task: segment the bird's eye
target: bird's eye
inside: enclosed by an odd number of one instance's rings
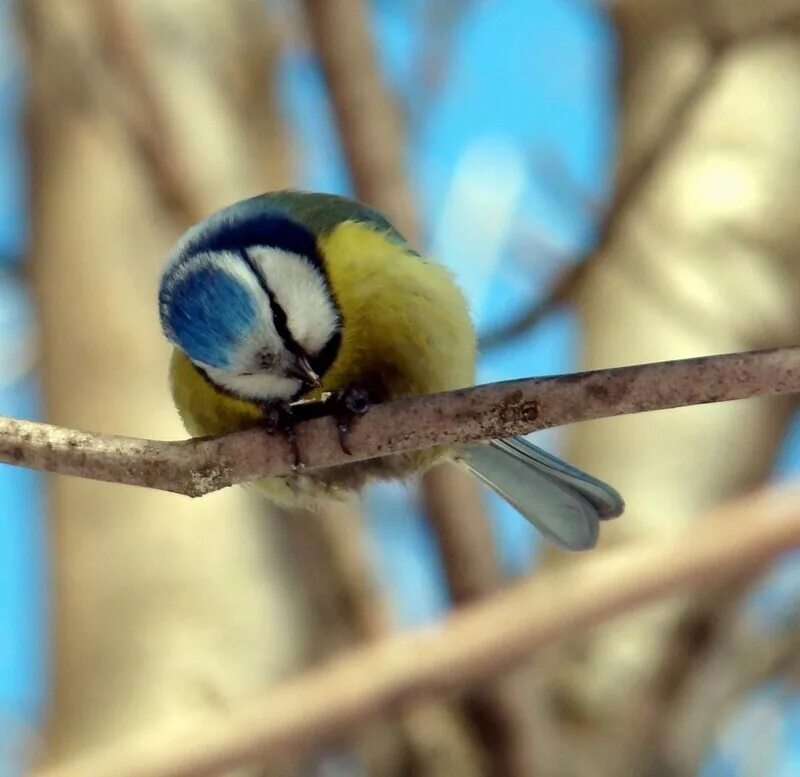
[[[259,369],[266,371],[272,369],[276,363],[275,355],[267,351],[262,351],[257,355],[256,359]]]

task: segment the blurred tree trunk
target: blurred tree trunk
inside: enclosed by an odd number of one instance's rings
[[[163,261],[184,220],[230,201],[287,183],[287,153],[268,100],[272,38],[260,0],[118,3],[118,27],[109,27],[104,3],[28,1],[20,6],[29,54],[28,132],[31,169],[32,249],[44,352],[43,368],[49,421],[77,427],[147,437],[184,437],[167,390],[168,347],[159,333],[156,290]],[[150,730],[167,730],[193,715],[212,714],[237,699],[252,695],[296,665],[305,652],[304,609],[295,592],[301,590],[286,562],[281,525],[253,507],[242,490],[230,490],[196,501],[146,490],[55,477],[50,482],[54,551],[55,689],[48,743],[49,759],[67,759],[90,747]],[[183,171],[197,214],[171,202],[160,163]],[[173,142],[155,128],[142,92],[131,86],[148,75]],[[140,74],[125,72],[124,56],[145,69]]]
[[[588,369],[794,343],[798,340],[800,291],[800,227],[795,208],[800,193],[798,128],[800,124],[800,34],[787,22],[772,24],[766,11],[779,12],[787,3],[699,3],[694,0],[630,0],[614,5],[622,52],[619,174],[621,179],[639,156],[660,142],[658,160],[625,211],[614,214],[614,239],[583,287],[578,310],[584,335],[581,369]],[[603,531],[605,547],[658,533],[664,536],[687,526],[708,507],[756,485],[767,477],[793,408],[793,399],[771,399],[705,406],[581,424],[570,434],[569,459],[615,484],[627,499],[627,513]],[[640,774],[650,728],[656,727],[673,690],[663,687],[665,673],[675,658],[677,628],[692,606],[685,601],[670,601],[607,627],[555,658],[555,686],[583,744],[584,766],[586,774]],[[567,565],[573,560],[561,554],[550,554],[546,563]],[[667,126],[681,104],[685,110],[678,126]]]

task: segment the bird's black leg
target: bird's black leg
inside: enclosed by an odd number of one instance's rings
[[[281,434],[288,442],[292,450],[294,458],[293,469],[298,470],[302,469],[303,465],[295,432],[295,424],[297,420],[290,404],[287,400],[279,399],[262,404],[263,424],[270,435]]]
[[[339,435],[339,443],[342,450],[348,455],[352,455],[349,443],[349,435],[354,421],[365,414],[370,406],[370,397],[367,390],[358,386],[350,386],[331,392],[325,403],[332,409],[332,413],[336,421]]]

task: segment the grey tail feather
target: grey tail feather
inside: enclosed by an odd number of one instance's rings
[[[559,547],[570,550],[586,550],[595,546],[599,533],[599,521],[618,517],[624,511],[624,501],[617,491],[607,484],[555,457],[520,436],[467,447],[461,451],[461,457],[474,474],[513,506],[548,539]]]

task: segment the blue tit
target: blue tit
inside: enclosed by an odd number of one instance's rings
[[[246,199],[214,213],[182,235],[168,261],[160,284],[159,305],[163,333],[174,347],[170,371],[173,399],[188,431],[191,435],[216,435],[262,424],[291,436],[293,418],[309,401],[326,397],[326,410],[336,417],[345,450],[349,426],[368,404],[467,387],[475,382],[476,339],[464,297],[447,269],[419,255],[380,213],[356,201],[327,194],[281,191]],[[599,521],[622,513],[623,501],[613,488],[542,451],[523,438],[515,438],[458,449],[438,448],[401,454],[279,478],[264,478],[254,484],[274,503],[311,508],[328,498],[343,498],[373,479],[403,479],[445,458],[460,458],[480,479],[504,497],[557,546],[574,550],[592,548],[598,539]]]

